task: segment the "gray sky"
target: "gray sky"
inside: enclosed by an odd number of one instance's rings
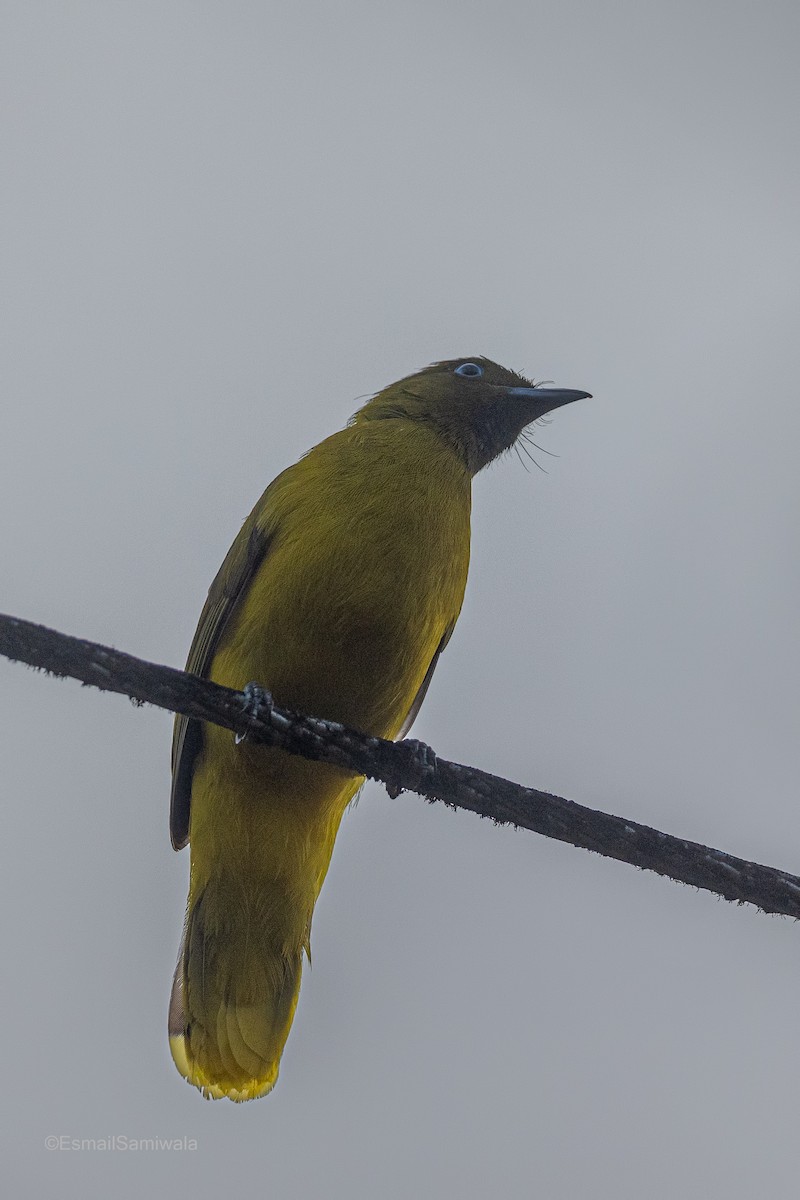
[[[0,608],[173,665],[182,665],[207,587],[243,517],[273,475],[347,420],[361,395],[437,358],[476,354],[595,395],[539,431],[549,475],[506,460],[475,483],[473,562],[465,608],[414,732],[445,755],[791,871],[800,871],[798,554],[798,9],[795,3],[337,3],[159,3],[7,4],[2,41],[3,259]],[[275,1094],[249,1105],[208,1104],[179,1078],[167,1053],[166,1008],[185,899],[189,856],[172,854],[167,833],[169,717],[0,662],[4,824],[0,864],[3,948],[3,1159],[19,1196],[217,1195],[257,1189],[276,1196],[629,1198],[727,1200],[794,1191],[799,1173],[800,929],[592,855],[370,787],[345,820],[315,920],[313,956]],[[194,1151],[47,1151],[46,1136],[196,1139]]]

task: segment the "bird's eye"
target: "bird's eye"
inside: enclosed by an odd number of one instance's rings
[[[483,368],[479,365],[473,362],[468,362],[460,364],[453,372],[458,376],[469,378],[477,378],[483,375]]]

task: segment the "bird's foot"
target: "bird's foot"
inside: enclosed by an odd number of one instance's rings
[[[414,761],[419,770],[426,773],[435,769],[437,764],[437,756],[431,746],[417,739],[411,738],[405,738],[400,744],[407,746],[413,755]]]
[[[244,697],[242,709],[245,714],[254,718],[260,718],[269,714],[275,705],[271,692],[262,686],[254,682],[250,682],[242,689]],[[246,733],[235,733],[235,744],[238,745],[247,740],[250,736]]]
[[[398,745],[406,747],[411,755],[413,764],[422,775],[428,774],[436,768],[437,760],[434,750],[428,744],[413,738],[405,738]],[[397,798],[404,790],[401,785],[393,783],[386,783],[387,794],[393,799]]]

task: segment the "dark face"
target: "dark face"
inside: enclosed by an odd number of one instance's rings
[[[456,449],[473,475],[513,444],[523,430],[536,419],[558,407],[589,395],[580,391],[538,388],[522,376],[483,357],[472,357],[437,363],[388,387],[374,397],[357,415],[357,419],[381,419],[402,418],[430,423]]]

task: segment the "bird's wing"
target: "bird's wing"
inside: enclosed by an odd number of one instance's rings
[[[404,738],[410,729],[422,705],[441,654],[449,641],[455,627],[456,621],[455,616],[448,625],[432,658],[423,680],[418,690],[400,731],[397,735],[397,740]]]
[[[266,492],[240,530],[211,585],[188,656],[186,671],[206,678],[223,633],[235,609],[242,599],[257,570],[265,560],[275,535],[274,523],[264,520]],[[199,720],[178,715],[175,720],[172,745],[172,785],[170,803],[170,834],[173,847],[178,850],[188,843],[192,779],[195,762],[203,744],[203,726]]]

